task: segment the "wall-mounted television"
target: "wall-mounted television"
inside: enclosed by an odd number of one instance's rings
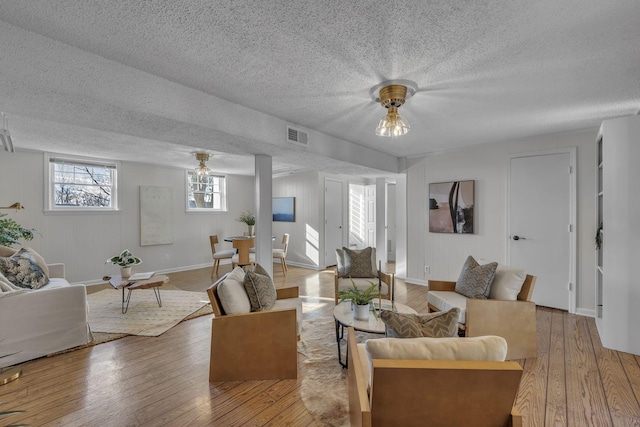
[[[295,197],[278,197],[272,199],[273,219],[274,222],[278,221],[283,222],[295,222]]]

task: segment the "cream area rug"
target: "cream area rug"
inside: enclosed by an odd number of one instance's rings
[[[300,393],[304,404],[315,419],[335,427],[349,426],[348,377],[348,371],[339,365],[335,329],[335,323],[332,315],[304,321],[300,340],[298,344],[298,352],[304,356],[302,363],[307,366],[302,380]],[[370,338],[380,338],[380,335],[357,332],[358,343]],[[342,356],[344,361],[346,357],[346,329],[342,345]],[[333,298],[330,302],[333,306]]]
[[[122,290],[106,289],[101,291],[87,295],[89,307],[89,324],[92,332],[97,332],[146,336],[159,336],[180,322],[188,316],[209,303],[206,293],[175,290],[160,290],[162,308],[158,305],[153,289],[133,290],[127,313],[123,314],[121,310]]]

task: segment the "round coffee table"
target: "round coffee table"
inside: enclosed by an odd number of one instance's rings
[[[348,368],[348,361],[343,362],[341,356],[341,350],[340,343],[344,337],[344,331],[345,327],[353,327],[355,331],[359,331],[377,334],[385,334],[385,325],[378,315],[371,310],[367,320],[354,319],[354,310],[350,301],[344,301],[335,306],[333,312],[336,329],[336,340],[338,348],[338,360],[343,368]],[[392,310],[396,312],[403,313],[418,314],[415,310],[410,307],[403,304],[382,299],[382,310]],[[376,311],[378,304],[378,299],[373,304]]]

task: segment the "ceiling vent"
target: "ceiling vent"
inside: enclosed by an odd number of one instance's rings
[[[299,130],[287,125],[286,129],[287,133],[286,138],[287,142],[292,143],[303,146],[308,146],[308,142],[307,133]]]

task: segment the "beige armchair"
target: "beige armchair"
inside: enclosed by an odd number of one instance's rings
[[[507,359],[511,360],[524,358],[537,357],[536,314],[536,305],[531,300],[536,280],[535,276],[527,275],[516,300],[470,299],[455,293],[456,281],[441,281],[429,280],[429,287],[428,306],[430,312],[445,310],[457,305],[461,310],[459,325],[460,335],[471,337],[486,335],[496,335],[505,338],[508,344],[508,350]]]
[[[381,283],[381,297],[385,299],[392,299],[395,286],[395,275],[392,273],[379,272],[376,260],[376,252],[375,248],[371,248],[371,274],[366,275],[369,277],[362,277],[354,276],[342,277],[339,272],[342,262],[340,259],[341,255],[340,250],[336,250],[336,254],[338,259],[338,267],[334,273],[334,290],[335,304],[337,305],[339,301],[338,292],[351,287],[355,284],[358,289],[365,290],[369,288],[372,283],[378,284],[378,274],[380,275]]]
[[[284,275],[286,275],[288,270],[288,265],[287,267],[286,259],[289,241],[289,233],[284,233],[282,241],[283,247],[282,249],[276,248],[272,249],[272,254],[273,258],[278,259],[281,261],[282,270]]]
[[[401,426],[407,427],[428,425],[433,426],[522,427],[522,417],[513,406],[523,371],[517,362],[466,360],[373,359],[370,364],[364,344],[357,344],[353,328],[349,328],[348,343],[349,370],[348,377],[350,422],[352,427]],[[458,338],[444,338],[444,340],[455,340]]]
[[[230,273],[229,272],[207,290],[213,311],[209,378],[209,382],[278,379],[297,379],[297,343],[301,319],[301,304],[298,304],[298,287],[276,289],[278,301],[272,310],[234,314],[225,313],[218,291],[218,287]],[[300,312],[297,316],[296,305],[300,305]]]

